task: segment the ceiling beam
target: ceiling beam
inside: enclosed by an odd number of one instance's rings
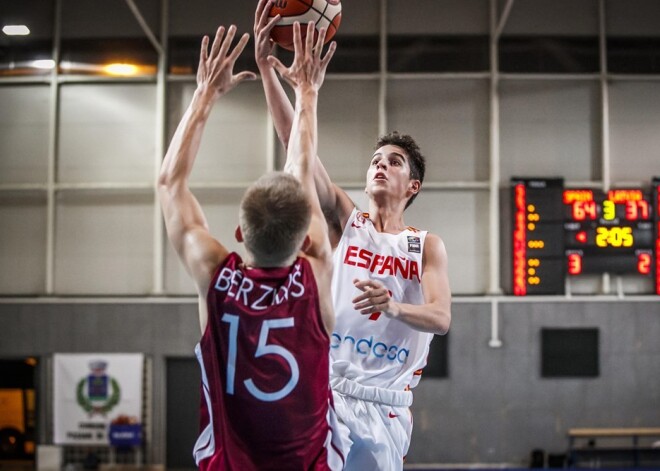
[[[497,41],[498,40],[503,31],[509,16],[512,7],[515,0],[508,0],[503,10],[502,15],[500,18],[495,31],[493,40]]]
[[[129,8],[130,8],[143,31],[160,56],[163,54],[163,49],[160,43],[155,35],[145,20],[141,13],[139,9],[134,2],[134,0],[125,0]]]

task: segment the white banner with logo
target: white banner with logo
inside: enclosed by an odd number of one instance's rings
[[[54,443],[65,445],[109,445],[109,425],[118,426],[133,424],[139,426],[142,408],[142,395],[144,355],[140,354],[55,354],[53,358],[54,380]]]

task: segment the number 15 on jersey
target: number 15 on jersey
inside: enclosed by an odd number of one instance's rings
[[[254,359],[268,354],[282,357],[289,364],[291,375],[284,387],[277,391],[271,392],[265,392],[257,386],[250,377],[242,382],[250,394],[261,401],[270,402],[280,400],[292,392],[299,380],[299,369],[297,361],[290,351],[279,345],[267,344],[270,329],[294,328],[294,318],[290,318],[264,320],[261,326],[258,343],[254,355]],[[232,396],[235,392],[235,383],[238,346],[237,348],[240,317],[236,315],[226,313],[222,316],[222,321],[229,324],[229,346],[226,370],[226,393]]]

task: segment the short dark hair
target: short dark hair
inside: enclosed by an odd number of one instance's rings
[[[425,174],[425,158],[421,153],[419,146],[411,136],[406,134],[401,134],[396,130],[378,138],[375,148],[376,150],[386,145],[395,145],[403,149],[407,155],[410,169],[410,178],[423,182]],[[406,204],[405,208],[409,207],[418,194],[418,193],[410,197]]]
[[[290,174],[279,172],[272,172],[261,177],[246,190],[240,205],[240,223],[245,245],[254,258],[254,263],[259,266],[280,266],[300,249],[311,220],[311,206],[299,180]]]

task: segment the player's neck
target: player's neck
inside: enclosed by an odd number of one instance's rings
[[[248,252],[243,265],[245,269],[268,269],[286,267],[293,265],[299,253],[295,253],[285,260],[276,262],[272,260],[260,260],[246,250]]]
[[[403,218],[403,206],[399,205],[380,205],[370,200],[369,211],[369,218],[378,232],[397,234],[406,229]]]

